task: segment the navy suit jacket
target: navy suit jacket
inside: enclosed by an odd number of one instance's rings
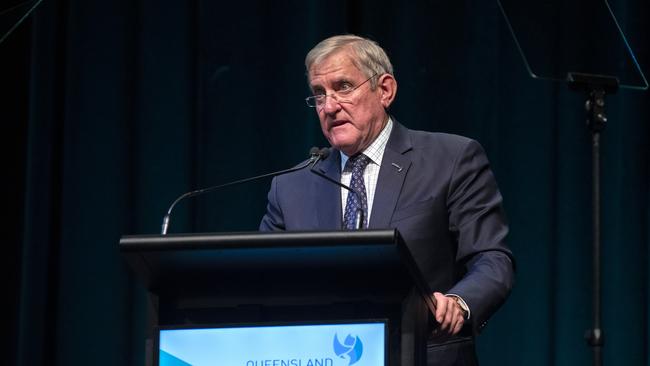
[[[502,206],[502,198],[482,147],[475,141],[461,136],[410,130],[395,122],[384,153],[380,170],[368,228],[397,228],[403,237],[422,273],[432,290],[461,296],[469,306],[471,313],[469,324],[461,334],[476,333],[484,327],[488,319],[505,300],[512,286],[514,261],[505,241],[508,230]],[[342,230],[342,213],[340,188],[306,169],[274,178],[268,197],[267,211],[260,224],[260,230]],[[333,179],[340,181],[340,153],[333,148],[329,157],[315,167]],[[445,364],[474,364],[449,360]]]

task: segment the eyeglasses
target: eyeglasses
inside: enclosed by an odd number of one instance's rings
[[[345,86],[334,92],[329,94],[321,94],[308,97],[305,100],[309,107],[317,108],[322,108],[325,104],[327,97],[330,97],[340,103],[347,103],[351,102],[351,97],[352,93],[358,89],[370,80],[375,77],[379,73],[376,73],[358,85],[354,87],[350,86],[345,87]]]

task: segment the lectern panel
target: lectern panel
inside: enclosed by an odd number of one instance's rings
[[[391,366],[424,365],[425,345],[430,316],[435,309],[431,293],[407,247],[396,230],[361,230],[357,231],[208,234],[125,236],[120,241],[120,250],[150,293],[151,319],[149,333],[152,338],[159,327],[184,327],[209,324],[224,328],[226,324],[256,324],[281,323],[288,324],[324,322],[357,322],[361,319],[387,319],[385,330],[389,350],[385,360]],[[264,358],[264,364],[251,358],[236,365],[249,366],[265,366],[276,358]],[[158,354],[152,348],[149,354]]]

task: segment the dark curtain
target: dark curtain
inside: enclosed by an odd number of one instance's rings
[[[311,146],[325,146],[315,115],[302,101],[308,92],[302,63],[306,51],[326,36],[351,32],[375,39],[387,50],[395,66],[399,89],[392,113],[402,123],[412,128],[461,134],[477,139],[486,149],[504,197],[511,226],[510,244],[518,261],[517,283],[511,297],[478,339],[479,355],[483,365],[585,365],[592,361],[582,333],[591,326],[591,197],[590,137],[584,122],[583,95],[568,90],[566,85],[530,79],[495,1],[474,2],[308,1],[99,1],[45,0],[29,22],[0,47],[2,53],[3,107],[5,173],[10,184],[8,252],[6,276],[12,311],[6,355],[15,365],[143,365],[147,295],[118,253],[117,243],[121,235],[156,233],[168,205],[182,192],[291,166],[302,160]],[[648,117],[650,101],[648,92],[623,90],[607,98],[608,124],[602,136],[603,266],[604,356],[606,365],[649,365],[649,333],[650,158]],[[264,211],[269,180],[181,202],[173,214],[170,232],[209,232],[255,230]],[[612,5],[643,69],[650,70],[650,12],[646,0],[612,1]],[[574,20],[587,27],[589,18]]]

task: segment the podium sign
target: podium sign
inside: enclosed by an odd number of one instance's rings
[[[304,325],[241,326],[210,328],[165,329],[160,331],[158,361],[160,366],[172,366],[182,364],[197,366],[260,366],[267,365],[306,366],[347,366],[353,364],[359,366],[381,366],[387,364],[386,322],[359,323]]]

